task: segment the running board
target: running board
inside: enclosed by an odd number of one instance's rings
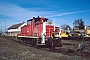
[[[44,44],[36,44],[39,45],[46,45]]]

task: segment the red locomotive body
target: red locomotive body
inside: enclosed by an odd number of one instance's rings
[[[46,21],[49,20],[47,18],[43,18],[38,16],[37,18],[33,17],[34,18],[27,21],[27,25],[22,27],[21,29],[21,33],[19,34],[18,35],[19,38],[29,38],[29,42],[32,42],[33,40],[34,44],[41,45],[45,45],[49,43],[50,45],[51,42],[49,41],[52,41],[52,32],[56,30],[59,35],[61,34],[59,34],[60,30],[61,29],[56,28],[55,30],[55,26],[54,23]],[[58,40],[61,40],[60,36],[58,36]]]

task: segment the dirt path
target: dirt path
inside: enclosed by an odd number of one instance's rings
[[[0,37],[0,60],[90,60],[89,58],[87,58],[79,56],[74,56],[66,55],[61,53],[53,52],[45,51],[35,48],[31,47],[18,43],[16,43],[16,42],[6,38]]]

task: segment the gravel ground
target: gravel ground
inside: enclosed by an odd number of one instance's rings
[[[0,60],[90,60],[89,58],[86,58],[81,56],[77,56],[76,55],[74,56],[73,54],[73,56],[62,54],[63,53],[51,52],[42,50],[32,47],[21,44],[9,39],[2,37],[0,37]]]

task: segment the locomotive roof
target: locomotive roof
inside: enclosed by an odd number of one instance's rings
[[[15,24],[8,28],[8,30],[11,29],[15,29],[22,25],[24,23],[26,22],[23,22],[23,23]]]
[[[61,28],[57,26],[56,26],[55,28]]]
[[[33,19],[26,20],[29,21],[33,21],[31,20],[35,19],[38,20],[36,19],[41,19],[41,17],[38,18],[37,16],[37,18],[33,17]],[[43,18],[46,20],[48,20],[48,18]]]

